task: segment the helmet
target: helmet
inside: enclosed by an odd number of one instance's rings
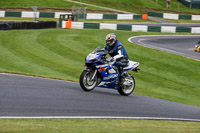
[[[106,44],[110,46],[113,46],[111,45],[115,44],[116,40],[116,35],[113,33],[111,33],[107,35],[105,41],[106,39]]]

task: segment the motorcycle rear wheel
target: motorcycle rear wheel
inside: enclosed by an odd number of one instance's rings
[[[96,87],[97,81],[97,76],[96,74],[93,80],[91,80],[92,76],[94,73],[94,71],[85,71],[85,70],[81,73],[80,78],[80,80],[79,80],[81,88],[85,91],[91,91]]]
[[[135,88],[135,81],[134,77],[130,74],[127,74],[125,77],[125,83],[128,79],[130,85],[126,86],[128,85],[125,85],[118,90],[118,91],[121,95],[128,96],[133,93],[133,92]]]

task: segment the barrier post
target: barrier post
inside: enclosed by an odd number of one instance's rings
[[[38,9],[37,6],[33,6],[32,8],[34,13],[33,21],[36,22],[37,22],[37,13]]]
[[[147,20],[148,18],[148,14],[142,14],[142,18],[143,20]]]

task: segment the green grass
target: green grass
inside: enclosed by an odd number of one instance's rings
[[[138,94],[182,103],[196,106],[200,106],[200,88],[198,84],[200,77],[200,71],[198,71],[200,67],[200,62],[180,56],[144,47],[134,44],[128,42],[127,39],[132,36],[139,35],[144,35],[165,34],[163,33],[139,33],[127,31],[96,30],[90,29],[79,30],[73,29],[47,29],[45,30],[22,30],[0,31],[0,72],[6,72],[17,73],[34,75],[67,80],[78,81],[80,74],[84,68],[84,60],[87,55],[99,45],[104,46],[105,44],[105,35],[111,32],[115,32],[118,38],[125,46],[131,60],[140,62],[141,71],[138,73],[131,73],[134,75],[136,82],[136,86],[135,93]]]
[[[16,22],[33,22],[33,18],[28,18],[14,17],[2,17],[1,19],[0,17],[0,22],[11,22],[9,21]],[[55,21],[59,22],[59,19],[57,18],[37,18],[37,21]]]
[[[72,2],[67,2],[64,0],[52,0],[54,1],[50,0],[16,0],[18,1],[12,0],[1,0],[0,3],[0,7],[30,7],[36,5],[34,6],[43,7],[50,7],[54,8],[52,7],[65,8],[70,8],[74,5],[78,5],[79,4],[70,3]]]
[[[36,6],[40,8],[44,7],[49,8],[72,8],[72,6],[82,7],[83,5],[70,2],[69,2],[65,0],[0,0],[0,7],[26,7],[31,8],[32,6]],[[100,8],[92,7],[88,6],[89,9],[98,9]]]
[[[83,21],[85,21],[85,22],[100,23],[108,23],[123,24],[139,24],[137,23],[143,24],[147,24],[152,23],[150,24],[154,23],[158,23],[151,20],[144,20],[140,19],[126,20],[119,20],[105,19],[98,20],[97,18],[97,20],[87,19]]]
[[[200,132],[200,123],[198,122],[191,122],[169,121],[158,121],[136,120],[131,120],[101,119],[0,119],[0,132],[3,133],[90,133],[88,132],[97,133],[151,133],[196,133]]]
[[[123,24],[134,24],[138,23],[143,24],[156,23],[156,22],[149,20],[136,19],[130,20],[121,20],[105,19],[84,19],[86,20],[82,19],[79,19],[79,21],[84,22],[99,23],[108,23]],[[33,22],[33,18],[27,18],[11,17],[2,17],[1,19],[0,17],[0,22],[6,22],[10,21],[19,22],[29,21]],[[59,22],[59,19],[57,18],[37,18],[38,21],[55,21]]]
[[[136,13],[143,14],[141,13],[146,13],[149,11],[167,12],[184,12],[199,13],[199,9],[191,9],[178,2],[177,0],[172,0],[171,3],[171,8],[169,9],[167,9],[165,3],[166,5],[165,0],[158,0],[158,3],[156,3],[156,0],[81,0],[82,2],[99,5],[102,6],[113,8],[117,9],[131,12]],[[77,1],[81,1],[79,0],[74,0]],[[179,9],[178,7],[179,5]]]
[[[158,3],[156,3],[156,0],[136,0],[132,1],[128,0],[74,0],[80,2],[84,2],[112,8],[121,10],[128,11],[135,13],[140,13],[138,14],[146,13],[149,11],[168,12],[181,12],[189,14],[195,13],[199,13],[199,9],[190,9],[180,3],[176,0],[173,0],[171,3],[171,7],[170,9],[166,9],[165,4],[165,0],[158,0]],[[1,0],[0,3],[0,7],[30,7],[35,5],[39,7],[58,8],[70,8],[73,6],[86,6],[84,5],[77,4],[63,0],[16,0],[18,1],[10,0]],[[99,8],[88,6],[87,5],[88,9],[99,9]],[[179,5],[179,9],[178,7]]]

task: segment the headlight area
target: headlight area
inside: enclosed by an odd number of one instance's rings
[[[97,57],[99,56],[95,54],[89,54],[86,58],[86,60],[93,60]]]
[[[103,65],[105,62],[103,57],[99,58],[98,58],[94,60],[95,63],[98,62],[102,63]]]

